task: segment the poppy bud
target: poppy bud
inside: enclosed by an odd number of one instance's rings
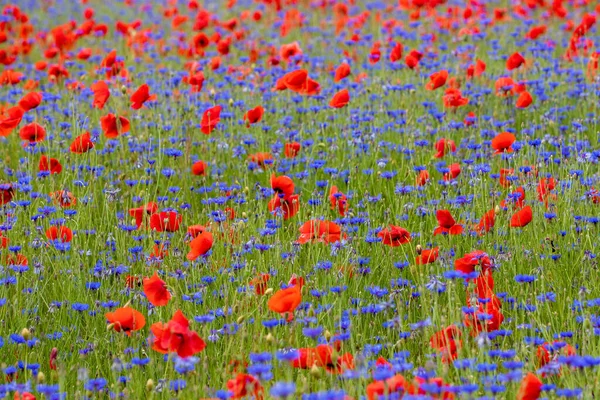
[[[582,327],[584,331],[588,331],[592,330],[593,326],[591,322],[589,317],[586,317],[583,322]]]
[[[231,97],[229,100],[229,105],[232,106],[233,106],[234,101]]]
[[[239,318],[238,316],[237,323],[238,324],[240,324],[244,322],[245,318],[244,314],[243,316],[242,314]]]
[[[109,331],[112,330],[115,324],[113,323],[109,324],[108,324],[106,328],[108,332]]]
[[[121,90],[122,94],[126,94],[127,90],[126,86],[122,85],[121,88]]]
[[[146,384],[146,389],[147,391],[151,391],[153,390],[155,385],[154,386],[154,381],[152,379],[148,379],[147,383]]]
[[[26,340],[30,340],[31,338],[31,333],[28,328],[23,328],[23,330],[21,332],[21,336]]]
[[[264,293],[265,295],[269,295],[273,293],[273,288],[267,288]]]
[[[499,205],[496,205],[494,211],[495,209],[495,213],[499,213],[501,211],[501,207],[500,209]]]
[[[422,247],[421,245],[417,245],[416,248],[416,253],[419,255],[421,255],[422,251]]]
[[[315,364],[314,363],[310,370],[310,374],[315,378],[320,378],[322,374],[322,370]]]
[[[330,331],[326,330],[323,335],[326,340],[329,341],[331,339],[332,335]]]
[[[40,371],[37,375],[37,382],[40,383],[44,383],[46,379],[44,373]]]
[[[266,343],[271,343],[275,342],[275,339],[273,335],[269,332],[267,336],[266,335],[265,340],[268,342]]]

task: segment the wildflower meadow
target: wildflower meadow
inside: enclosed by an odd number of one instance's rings
[[[7,0],[0,5],[0,399],[299,399],[306,400],[449,399],[595,399],[600,392],[600,274],[597,256],[600,245],[600,62],[599,3],[591,0]]]

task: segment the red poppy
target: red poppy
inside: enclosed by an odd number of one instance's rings
[[[492,209],[485,213],[479,222],[474,228],[474,229],[480,236],[490,231],[494,227],[495,223],[495,209]]]
[[[455,325],[451,325],[435,333],[430,339],[430,346],[441,353],[443,362],[448,363],[456,359],[458,355],[458,351],[462,346],[462,341],[460,340],[462,333]]]
[[[411,389],[412,385],[410,385],[402,375],[398,374],[384,380],[378,380],[368,384],[366,390],[367,400],[376,400],[388,397],[390,394],[397,393],[403,394],[407,392]]]
[[[512,70],[518,68],[525,63],[525,60],[521,54],[517,52],[515,52],[507,59],[506,63],[506,67],[508,70]]]
[[[108,138],[115,138],[124,133],[129,132],[130,128],[130,123],[128,119],[122,116],[116,117],[114,114],[110,113],[100,118],[101,126],[105,136]]]
[[[467,78],[471,78],[480,76],[484,73],[486,69],[486,65],[482,60],[478,59],[476,59],[476,63],[474,64],[469,65],[467,69]]]
[[[306,89],[308,77],[308,73],[305,69],[300,69],[288,73],[283,76],[277,84],[276,87],[277,90],[283,90],[287,89],[291,90],[295,92],[300,92]],[[283,87],[283,89],[280,88]]]
[[[280,49],[280,58],[286,62],[290,62],[291,57],[292,58],[298,58],[296,57],[302,56],[303,53],[298,43],[296,42],[292,42],[294,43],[286,44],[282,45]]]
[[[407,67],[411,69],[415,69],[418,65],[423,55],[419,52],[415,50],[411,50],[409,54],[405,57],[405,63]]]
[[[439,247],[436,247],[432,249],[425,249],[421,250],[415,260],[417,265],[423,265],[435,262],[437,259],[439,255]]]
[[[556,180],[552,177],[544,178],[540,179],[536,189],[538,196],[538,200],[542,202],[547,202],[551,194],[550,192],[555,189],[556,185]]]
[[[192,166],[192,174],[196,176],[205,176],[207,167],[206,163],[203,161],[196,161]]]
[[[338,82],[342,80],[351,74],[351,70],[349,65],[345,62],[341,64],[336,68],[334,79],[334,82]]]
[[[217,105],[204,111],[201,122],[201,131],[207,135],[211,133],[216,127],[220,120],[221,105]]]
[[[205,80],[204,74],[202,72],[198,72],[193,74],[190,71],[190,75],[187,79],[187,83],[192,87],[191,90],[193,92],[200,92],[202,89],[204,80]]]
[[[286,176],[282,176],[276,177],[274,173],[271,176],[271,188],[278,194],[283,194],[285,198],[291,196],[294,192],[294,183],[292,179]]]
[[[346,89],[342,89],[334,95],[329,104],[330,107],[335,108],[340,108],[344,107],[348,104],[350,99],[348,90]]]
[[[506,169],[502,168],[501,170],[500,168],[500,173],[499,182],[501,186],[506,188],[511,186],[511,181],[506,177],[509,176],[513,176],[514,172],[514,169]]]
[[[516,106],[518,108],[526,108],[530,106],[528,105],[532,105],[533,99],[531,95],[528,91],[522,91],[517,99]]]
[[[257,123],[261,121],[264,113],[264,111],[263,107],[259,105],[259,106],[247,111],[244,115],[243,119],[247,122],[247,126]]]
[[[390,52],[389,58],[392,63],[396,62],[402,58],[403,51],[403,47],[402,43],[398,42],[394,45],[394,46]]]
[[[50,240],[59,240],[62,242],[67,243],[71,241],[73,237],[73,234],[71,229],[67,227],[63,226],[51,226],[45,233],[47,238]]]
[[[14,194],[14,190],[11,184],[9,183],[3,183],[5,184],[0,184],[0,205],[3,205],[9,203],[13,198]]]
[[[516,400],[536,400],[540,398],[542,390],[543,383],[536,375],[532,373],[528,373],[523,379],[519,388],[517,395]]]
[[[410,232],[403,228],[395,225],[390,225],[389,227],[382,230],[378,233],[378,237],[382,239],[382,243],[387,246],[396,247],[411,242],[411,237]]]
[[[85,133],[79,136],[74,139],[70,146],[70,151],[73,153],[81,154],[85,153],[91,149],[94,148],[94,144],[91,140],[91,136],[89,132],[85,132]]]
[[[0,232],[0,248],[7,248],[9,244],[10,241],[8,237],[3,236],[2,232]]]
[[[465,326],[470,327],[472,336],[476,336],[482,332],[492,332],[499,329],[504,319],[504,317],[500,309],[500,301],[492,292],[488,298],[490,300],[484,304],[480,302],[475,312],[471,313],[465,315],[464,322]]]
[[[150,229],[160,232],[166,231],[167,232],[174,232],[179,230],[180,224],[182,220],[182,216],[172,210],[167,212],[163,212],[152,214],[150,217]]]
[[[301,291],[302,287],[302,282],[299,283],[285,289],[281,289],[274,293],[272,297],[268,300],[267,305],[270,310],[280,314],[288,314],[288,321],[292,321],[294,310],[298,307],[302,300],[302,295]]]
[[[132,94],[130,98],[131,104],[131,108],[136,110],[142,108],[142,107],[146,101],[153,101],[158,97],[154,94],[151,95],[149,91],[149,87],[147,84],[143,84]]]
[[[295,158],[299,153],[301,149],[301,144],[297,142],[294,142],[290,143],[286,143],[284,147],[284,153],[287,158]]]
[[[331,205],[331,209],[337,209],[340,215],[340,216],[344,217],[346,213],[348,208],[348,204],[346,195],[339,191],[336,186],[332,186],[329,194],[329,198]]]
[[[428,182],[430,177],[428,171],[426,170],[421,170],[419,173],[419,174],[416,179],[416,182],[417,186],[423,186]]]
[[[268,208],[270,212],[274,212],[278,210],[282,211],[284,220],[291,218],[296,215],[299,210],[299,195],[293,195],[281,197],[282,195],[276,194],[273,199],[270,200],[268,204]]]
[[[527,38],[531,40],[535,40],[539,37],[546,33],[547,29],[548,28],[544,25],[539,25],[541,26],[536,26],[531,28],[526,35],[526,39]]]
[[[7,136],[18,126],[22,119],[24,112],[21,107],[10,107],[0,118],[0,136]]]
[[[93,107],[98,109],[102,109],[110,97],[110,93],[109,88],[106,82],[101,80],[96,82],[90,86],[91,90],[94,92],[94,96]]]
[[[227,387],[232,399],[242,399],[250,397],[256,400],[262,400],[264,397],[264,390],[259,380],[253,376],[248,374],[238,374],[235,379],[230,379],[227,383]]]
[[[456,178],[460,175],[461,169],[460,164],[458,163],[454,163],[449,166],[449,172],[445,172],[443,177],[445,181],[449,181]]]
[[[18,103],[20,108],[25,112],[37,108],[41,103],[43,98],[42,93],[36,92],[30,92],[23,97]]]
[[[146,325],[145,317],[138,311],[130,307],[122,307],[112,312],[106,313],[105,316],[108,321],[112,326],[115,331],[119,332],[123,331],[130,337],[131,332],[140,330]]]
[[[494,149],[496,154],[499,154],[505,152],[509,153],[513,151],[512,146],[516,139],[515,135],[511,133],[507,132],[502,132],[497,135],[492,139],[491,144],[492,149]]]
[[[189,357],[202,351],[206,347],[205,343],[196,332],[189,329],[189,321],[180,310],[177,310],[172,318],[168,323],[164,324],[160,322],[154,323],[150,328],[153,335],[152,348],[161,353],[166,353],[175,352],[180,357]]]
[[[341,228],[333,222],[320,220],[311,220],[306,222],[299,228],[300,234],[297,243],[303,244],[305,243],[312,242],[333,243],[338,242],[346,238],[346,234],[341,232]]]
[[[441,87],[445,85],[448,78],[448,71],[444,70],[442,70],[432,74],[429,78],[430,80],[426,85],[426,90],[434,90]]]
[[[489,257],[485,251],[477,250],[466,254],[461,258],[459,258],[454,261],[454,266],[456,270],[461,272],[464,274],[470,274],[476,270],[476,266],[481,268],[481,274],[485,274],[491,271],[492,265],[491,261]]]
[[[438,227],[436,227],[433,234],[436,235],[442,234],[457,235],[461,234],[464,230],[463,226],[456,223],[450,212],[447,210],[436,210],[436,216],[438,223]]]
[[[186,257],[188,260],[193,261],[199,257],[204,255],[212,248],[213,244],[213,235],[209,231],[204,231],[198,235],[189,243],[190,249]]]
[[[40,125],[34,122],[22,127],[19,132],[19,135],[22,140],[27,141],[31,143],[40,142],[44,140],[46,133],[45,129]]]
[[[504,97],[511,96],[515,94],[515,89],[516,85],[512,78],[508,77],[501,77],[496,80],[495,85],[495,91],[496,95],[500,97]]]
[[[74,195],[70,192],[66,190],[61,190],[50,193],[50,197],[54,200],[54,202],[64,208],[68,208],[77,204],[77,200]]]
[[[576,351],[574,347],[569,344],[565,344],[564,346],[556,346],[559,342],[555,341],[552,345],[546,342],[539,346],[538,347],[536,352],[537,364],[538,367],[543,367],[554,359],[559,355],[566,356],[572,356],[576,355]]]
[[[512,203],[514,209],[519,209],[523,208],[525,199],[525,192],[523,188],[524,187],[518,187],[515,191],[514,190],[508,198],[508,199],[504,200],[500,203],[500,207],[505,208],[506,208],[507,204],[507,200],[509,200],[508,201]]]
[[[514,214],[511,218],[510,227],[524,227],[529,224],[532,220],[532,210],[530,206],[525,206]]]
[[[258,153],[252,154],[248,156],[248,159],[263,168],[272,165],[273,161],[273,157],[270,153],[264,152],[260,152]]]
[[[449,151],[453,153],[456,152],[456,146],[454,141],[448,139],[442,138],[437,141],[435,145],[435,150],[436,148],[437,152],[433,157],[440,158],[444,157],[447,152]]]
[[[254,286],[255,293],[258,295],[264,295],[267,288],[267,283],[270,279],[270,275],[268,274],[261,274],[254,278],[250,281],[250,285]]]
[[[150,202],[145,205],[141,207],[129,209],[129,215],[135,218],[136,224],[138,229],[140,228],[144,220],[144,216],[149,216],[157,212],[158,208],[158,204]]]
[[[48,171],[52,174],[59,174],[62,170],[62,166],[58,160],[54,158],[49,158],[45,155],[42,155],[40,159],[38,167],[40,172],[41,171]]]
[[[166,283],[159,277],[156,270],[154,274],[151,278],[143,278],[143,290],[148,300],[152,305],[156,307],[163,306],[167,305],[171,297],[170,293],[167,289]]]
[[[26,266],[28,265],[28,258],[24,255],[20,253],[18,253],[13,255],[11,254],[7,255],[6,258],[5,265],[9,265]]]
[[[447,88],[444,93],[443,98],[444,107],[449,108],[456,108],[464,106],[469,103],[469,99],[463,97],[459,89],[455,88]]]

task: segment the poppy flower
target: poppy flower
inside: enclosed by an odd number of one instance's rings
[[[412,386],[401,374],[397,374],[384,380],[377,380],[367,385],[366,392],[367,400],[376,400],[386,398],[392,394],[398,393],[402,394],[407,392]]]
[[[12,201],[14,194],[14,190],[11,184],[9,183],[3,183],[5,184],[0,184],[0,205],[4,205]]]
[[[500,173],[499,182],[501,186],[506,188],[511,186],[511,181],[506,177],[511,176],[513,176],[514,173],[514,169],[508,169],[502,168],[501,170],[500,168]]]
[[[484,274],[491,272],[492,265],[491,261],[489,257],[485,251],[477,250],[466,254],[461,258],[455,259],[454,264],[455,270],[459,271],[466,275],[473,273],[476,269],[476,267],[481,267],[481,273]]]
[[[516,52],[509,56],[506,62],[506,68],[509,70],[513,70],[517,68],[518,68],[525,63],[525,60],[521,54],[517,52]]]
[[[197,161],[192,165],[192,169],[191,170],[193,175],[198,176],[205,176],[207,167],[206,163],[203,161]]]
[[[259,295],[264,295],[266,291],[267,287],[267,283],[270,279],[270,275],[268,274],[261,274],[251,280],[250,283],[254,288],[256,294]]]
[[[333,346],[325,344],[321,344],[313,348],[302,348],[298,349],[299,357],[293,360],[292,361],[292,367],[297,368],[307,369],[314,366],[323,367],[328,373],[338,374],[350,369],[354,369],[354,359],[352,354],[346,353],[340,355],[334,359],[334,352],[339,351],[339,347],[337,348]]]
[[[2,232],[0,232],[0,248],[7,248],[10,242],[9,238],[3,236]]]
[[[158,208],[158,204],[150,202],[145,205],[141,207],[129,209],[129,215],[135,218],[136,223],[138,230],[143,222],[145,216],[149,216],[157,212]]]
[[[201,131],[207,135],[211,133],[216,127],[220,120],[221,105],[217,105],[204,111],[201,122]]]
[[[147,84],[143,84],[132,94],[130,98],[131,104],[131,108],[136,110],[142,108],[145,102],[152,101],[156,100],[157,96],[154,94],[151,95],[149,91],[149,87]]]
[[[244,115],[243,119],[248,122],[247,123],[247,127],[251,125],[257,123],[261,121],[264,113],[264,111],[263,107],[259,105],[259,106],[247,111]]]
[[[508,77],[501,77],[496,80],[495,85],[495,92],[497,96],[502,97],[513,96],[516,91],[516,85],[512,78]]]
[[[281,83],[278,82],[276,89],[280,90],[281,84],[284,90],[287,89],[291,90],[295,92],[301,92],[306,89],[308,77],[308,72],[303,69],[292,71],[286,74],[280,79]]]
[[[532,220],[532,210],[530,206],[525,206],[514,214],[511,218],[510,225],[512,227],[520,227],[518,228],[524,227],[529,224]]]
[[[334,79],[334,82],[338,82],[342,80],[351,74],[351,70],[350,66],[346,63],[345,62],[341,64],[336,68]]]
[[[567,356],[572,356],[576,355],[576,351],[574,347],[569,344],[561,345],[560,347],[556,346],[558,342],[554,342],[552,345],[546,342],[539,346],[536,351],[537,365],[540,368],[544,366],[549,363],[556,358],[557,355]]]
[[[480,236],[490,231],[494,227],[495,223],[495,209],[490,209],[492,210],[487,211],[480,220],[478,224],[473,228]]]
[[[68,208],[77,204],[77,200],[74,195],[70,192],[66,190],[61,190],[50,193],[50,197],[54,200],[54,202],[64,208]]]
[[[317,95],[319,94],[321,89],[320,84],[316,81],[310,78],[307,78],[305,88],[299,92],[300,94],[310,96]]]
[[[411,237],[410,232],[403,228],[398,226],[390,225],[389,227],[382,230],[378,233],[378,237],[382,239],[382,243],[387,246],[396,247],[411,242]]]
[[[156,270],[154,274],[151,278],[143,278],[143,291],[146,296],[148,300],[152,305],[156,307],[163,306],[167,305],[171,297],[170,293],[167,289],[166,283],[159,277]]]
[[[189,321],[180,310],[177,310],[170,321],[165,324],[158,322],[153,324],[150,329],[153,335],[152,344],[152,349],[164,354],[174,352],[181,358],[192,356],[204,350],[206,346],[205,342],[200,337],[196,332],[189,329]]]
[[[442,70],[432,74],[429,78],[430,80],[426,85],[426,90],[434,90],[441,87],[445,85],[448,78],[448,71],[444,70]]]
[[[18,103],[19,107],[25,112],[37,108],[41,104],[43,97],[41,93],[37,92],[30,92],[23,97]]]
[[[63,226],[51,226],[45,233],[47,238],[50,240],[59,240],[64,243],[72,242],[73,234],[70,228]]]
[[[170,211],[166,212],[162,212],[153,214],[150,217],[150,229],[160,232],[166,231],[167,232],[174,232],[179,230],[180,224],[182,220],[182,216],[174,211]]]
[[[276,177],[274,173],[271,176],[271,188],[278,194],[283,194],[284,198],[291,196],[294,192],[294,183],[292,179],[286,176],[282,176]]]
[[[436,216],[438,223],[438,227],[436,227],[433,234],[436,235],[442,234],[457,235],[461,234],[464,230],[463,225],[458,225],[448,210],[436,210]]]
[[[462,333],[455,325],[451,325],[437,332],[431,337],[429,341],[431,348],[438,351],[442,354],[442,361],[446,363],[450,362],[457,358],[458,354],[458,350],[462,347],[462,341],[460,340]]]
[[[516,106],[518,108],[525,108],[529,107],[532,103],[533,99],[531,95],[528,91],[522,91],[517,99]]]
[[[93,107],[98,109],[102,109],[110,97],[110,93],[108,85],[105,81],[100,80],[91,85],[90,87],[94,94]]]
[[[454,141],[448,139],[442,138],[437,141],[435,145],[435,148],[437,152],[433,157],[440,158],[444,157],[447,152],[449,151],[453,153],[456,152],[456,146]]]
[[[5,265],[9,265],[26,266],[28,265],[28,258],[24,255],[20,253],[16,253],[18,254],[8,254],[6,258]]]
[[[499,154],[505,152],[509,153],[513,151],[512,146],[516,139],[515,135],[511,133],[507,132],[502,132],[497,135],[492,139],[491,143],[491,147],[495,150],[495,154]]]
[[[125,332],[129,337],[132,332],[140,330],[146,325],[145,317],[138,311],[130,307],[123,307],[117,309],[113,312],[106,313],[105,316],[108,321],[116,332]]]
[[[256,400],[262,400],[264,395],[264,390],[259,380],[253,376],[248,374],[238,374],[235,378],[227,381],[227,389],[232,399],[242,399],[250,397]]]
[[[516,398],[516,400],[536,400],[540,398],[542,390],[543,383],[536,375],[532,373],[528,373],[523,379],[519,388]]]
[[[444,93],[443,98],[444,107],[449,108],[453,108],[455,109],[467,105],[470,99],[462,97],[461,90],[454,88],[447,88]]]
[[[21,107],[10,107],[0,118],[0,136],[7,136],[18,126],[22,119],[24,112]]]
[[[531,40],[535,40],[539,37],[545,34],[548,28],[544,25],[539,25],[541,26],[535,26],[530,29],[526,35],[526,39],[527,38]]]
[[[73,153],[81,154],[85,153],[91,149],[94,148],[94,144],[91,139],[91,136],[89,132],[85,132],[85,133],[79,136],[74,139],[70,146],[70,151]]]
[[[478,59],[477,58],[475,64],[472,64],[468,66],[467,71],[467,78],[469,79],[480,76],[484,73],[486,69],[486,65],[482,60]]]
[[[105,136],[108,138],[115,138],[124,133],[129,132],[130,128],[130,123],[128,119],[122,116],[116,117],[114,114],[110,113],[100,118],[101,126]]]
[[[427,170],[421,170],[416,178],[416,182],[417,186],[424,186],[429,180],[430,176]]]
[[[299,228],[300,234],[296,242],[302,244],[310,242],[334,243],[346,238],[346,234],[341,232],[341,227],[333,222],[320,220],[311,220],[306,222]]]
[[[19,132],[19,135],[22,140],[27,141],[31,143],[40,142],[44,140],[46,133],[45,129],[40,125],[34,122],[22,127]]]
[[[337,209],[340,215],[340,216],[344,217],[346,214],[348,206],[347,199],[346,195],[339,191],[336,186],[332,186],[329,194],[329,198],[331,205],[331,209]]]
[[[485,304],[481,303],[477,306],[477,310],[473,313],[466,314],[463,322],[466,326],[471,328],[471,335],[476,336],[482,332],[492,332],[498,330],[503,322],[504,318],[499,306],[499,300],[495,295],[493,301],[489,301]]]
[[[252,154],[248,156],[248,159],[252,162],[256,163],[257,164],[262,168],[272,165],[273,160],[273,156],[269,153],[265,152],[260,152],[258,153]]]
[[[421,250],[415,260],[417,265],[423,265],[435,262],[437,259],[439,255],[439,247],[434,247],[436,248],[429,249],[425,249]]]
[[[299,195],[294,195],[286,196],[282,198],[278,193],[274,198],[269,201],[268,205],[268,209],[271,213],[280,209],[283,214],[284,221],[296,215],[299,210]]]
[[[350,99],[348,90],[346,89],[342,89],[334,95],[329,104],[330,107],[335,108],[340,108],[344,107],[348,104]]]
[[[392,63],[396,62],[402,58],[403,51],[403,47],[402,43],[398,42],[394,45],[394,46],[390,52],[389,58]]]
[[[281,46],[279,54],[282,60],[286,62],[289,62],[291,58],[296,58],[303,55],[301,54],[303,54],[302,50],[297,42],[294,42],[289,44],[285,44]]]
[[[507,201],[508,200],[511,204],[512,203],[514,209],[519,209],[523,208],[525,199],[525,192],[523,188],[524,187],[519,187],[509,195],[508,199],[503,201],[500,203],[500,207],[505,208],[507,207]]]
[[[186,257],[190,261],[194,261],[199,257],[205,255],[212,248],[213,244],[213,235],[209,231],[204,231],[199,234],[189,243],[190,249]]]
[[[445,181],[449,181],[456,178],[460,175],[461,169],[460,164],[458,163],[454,163],[449,166],[449,172],[445,172],[443,176],[444,180]]]
[[[38,167],[40,172],[41,171],[48,171],[52,174],[59,174],[62,170],[62,166],[58,160],[54,158],[49,158],[45,155],[42,155],[40,159]]]
[[[284,153],[287,158],[295,158],[299,153],[301,149],[301,144],[297,142],[294,142],[290,143],[286,143],[284,146]]]
[[[205,78],[203,72],[199,72],[192,74],[191,72],[190,75],[187,79],[187,83],[192,87],[191,90],[193,92],[200,92],[202,89]]]
[[[3,71],[0,75],[0,85],[15,85],[19,83],[25,76],[23,73],[19,72],[9,69]]]
[[[419,52],[415,50],[411,50],[409,54],[405,57],[405,63],[407,67],[411,69],[415,69],[418,65],[423,55]]]
[[[301,291],[302,287],[302,282],[299,283],[285,289],[281,289],[274,293],[268,301],[267,304],[270,310],[280,314],[288,314],[288,321],[292,321],[294,310],[298,307],[302,300],[302,295]]]

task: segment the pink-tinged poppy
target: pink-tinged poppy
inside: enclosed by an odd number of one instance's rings
[[[26,112],[36,108],[41,104],[43,97],[41,93],[37,92],[30,92],[21,99],[18,104],[24,112]]]
[[[430,79],[428,83],[426,85],[426,90],[434,90],[441,87],[445,85],[448,78],[448,71],[444,70],[441,70],[430,75],[429,79]]]
[[[0,117],[0,136],[7,136],[18,126],[22,119],[24,112],[21,107],[11,107],[2,115]]]
[[[212,248],[213,244],[213,236],[209,231],[204,231],[199,234],[189,243],[190,249],[186,257],[188,260],[193,261],[199,257],[205,255]]]
[[[411,242],[411,237],[410,232],[403,228],[395,225],[390,225],[389,227],[382,230],[378,233],[378,237],[382,239],[382,243],[387,246],[396,247]]]
[[[525,63],[525,60],[521,54],[517,52],[516,52],[509,56],[509,57],[506,62],[506,68],[509,70],[513,70],[518,68]]]
[[[450,212],[447,210],[436,210],[436,216],[438,223],[438,227],[436,227],[433,234],[436,235],[442,234],[457,235],[461,234],[464,230],[463,226],[456,223]]]
[[[217,105],[204,111],[201,122],[201,131],[207,135],[211,133],[216,127],[220,121],[221,106]]]
[[[249,110],[245,113],[243,118],[246,122],[247,126],[257,123],[261,121],[264,113],[264,109],[261,105]]]
[[[502,132],[497,135],[492,139],[491,144],[492,149],[494,149],[496,154],[504,153],[505,152],[509,153],[513,151],[512,144],[516,141],[516,137],[512,133],[506,132]]]
[[[93,107],[98,109],[102,109],[108,100],[110,96],[110,91],[108,86],[105,81],[100,80],[91,85],[90,87],[94,94]]]
[[[453,153],[456,152],[456,145],[454,141],[448,139],[442,138],[437,141],[435,145],[435,148],[437,152],[437,153],[433,156],[437,158],[441,158],[443,157],[449,152]]]
[[[152,101],[156,100],[157,96],[153,93],[151,96],[149,87],[147,84],[143,84],[132,94],[130,98],[131,104],[131,108],[136,110],[142,108],[144,104],[148,101]]]
[[[415,260],[417,265],[424,265],[435,262],[437,259],[439,255],[439,247],[434,247],[436,248],[428,249],[422,249],[418,255]]]
[[[336,69],[334,78],[334,82],[338,82],[342,80],[351,74],[351,70],[350,66],[346,63],[341,63]]]
[[[173,211],[166,212],[162,212],[156,213],[150,216],[150,229],[160,232],[166,231],[167,232],[174,232],[179,230],[180,224],[182,220],[182,216]]]
[[[348,104],[350,100],[349,93],[347,89],[342,89],[333,96],[329,104],[330,107],[335,108],[340,108],[344,107]]]
[[[525,206],[514,214],[511,218],[510,225],[512,227],[516,227],[520,228],[524,227],[529,224],[532,220],[533,215],[532,214],[532,210],[530,206]]]
[[[79,136],[74,139],[70,146],[70,152],[80,154],[85,153],[94,148],[94,144],[91,139],[91,135],[89,132],[85,132],[85,133]]]
[[[19,132],[19,135],[22,140],[27,141],[31,143],[40,142],[44,140],[46,133],[45,129],[40,125],[34,122],[22,127]]]
[[[198,176],[205,176],[206,174],[207,166],[205,162],[203,161],[197,161],[192,165],[192,169],[191,170],[193,175]]]
[[[528,91],[522,91],[517,99],[516,106],[518,108],[525,108],[529,107],[532,103],[533,99],[531,95]]]
[[[130,128],[130,123],[128,119],[122,116],[117,117],[113,114],[108,114],[100,118],[101,126],[105,136],[108,138],[115,138],[124,133],[129,132]]]
[[[40,159],[38,167],[39,171],[47,171],[51,173],[49,174],[59,174],[62,170],[62,166],[58,160],[54,158],[50,158],[45,155],[42,155]]]

